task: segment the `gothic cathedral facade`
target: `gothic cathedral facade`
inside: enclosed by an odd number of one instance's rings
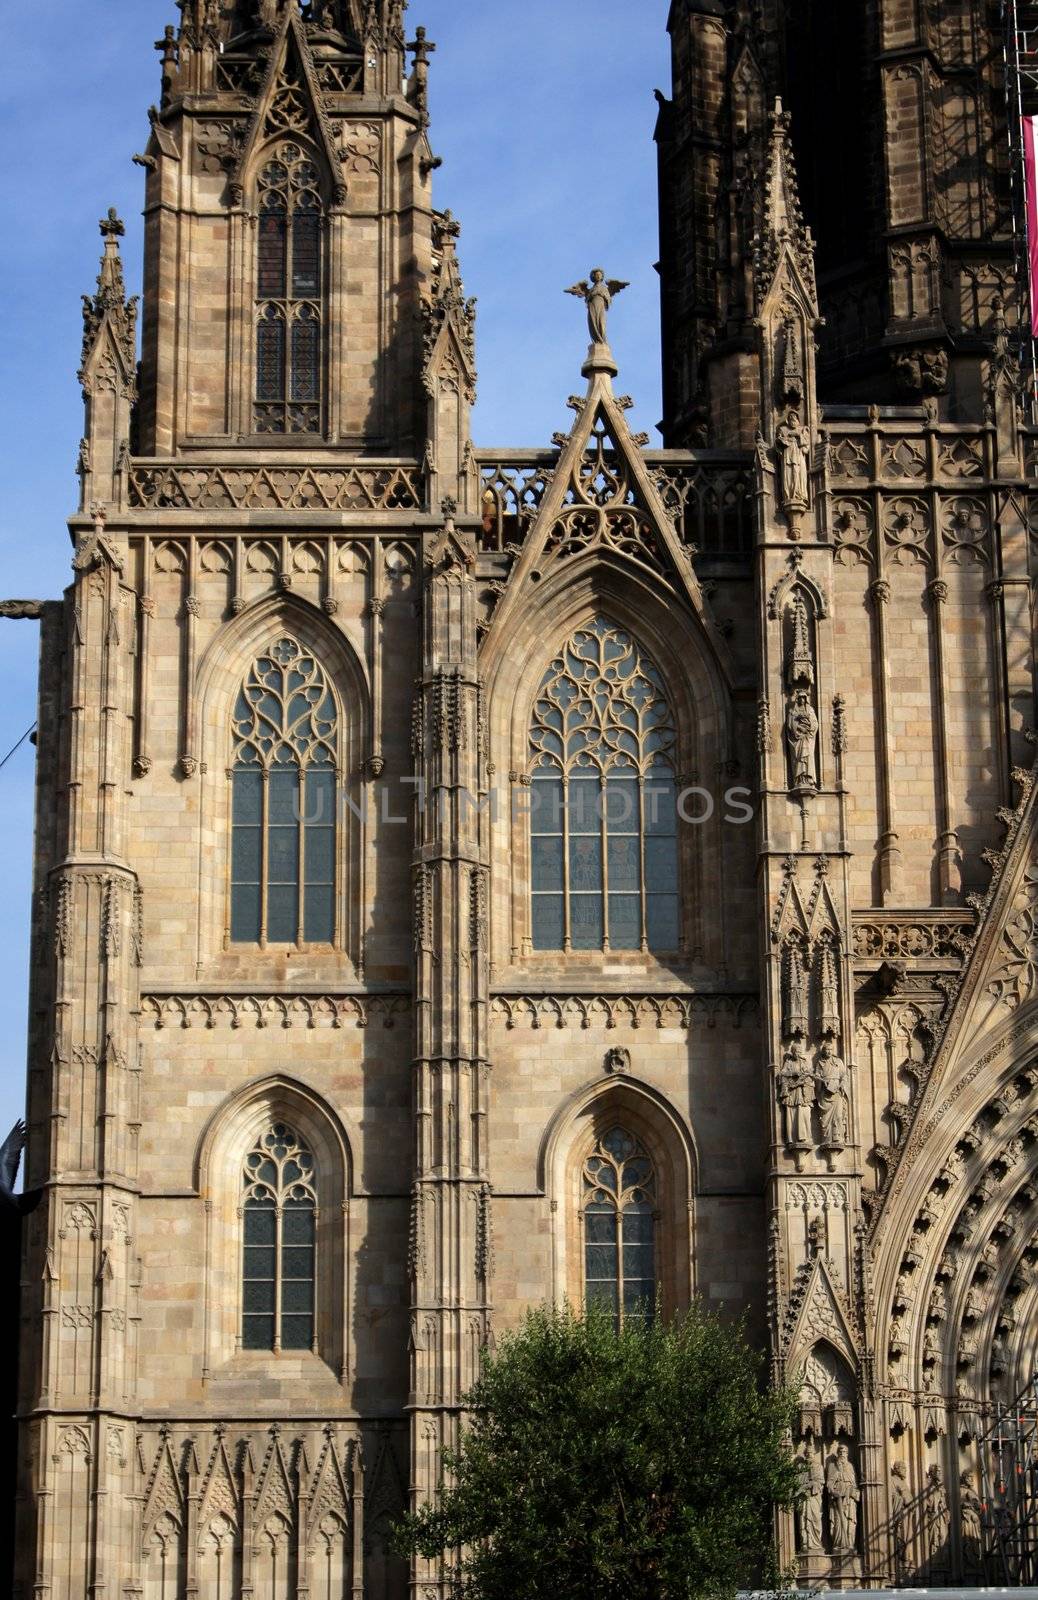
[[[615,280],[583,282],[591,341],[569,423],[544,449],[485,449],[471,439],[476,318],[461,284],[457,223],[433,205],[426,34],[405,29],[403,0],[179,0],[146,149],[141,342],[110,213],[78,373],[87,405],[70,587],[61,600],[4,602],[4,614],[39,617],[42,634],[26,1183],[40,1197],[23,1230],[17,1593],[24,1600],[438,1600],[441,1575],[393,1556],[386,1531],[407,1503],[429,1497],[486,1344],[543,1301],[607,1304],[619,1319],[690,1303],[747,1315],[777,1377],[797,1383],[804,1498],[779,1535],[803,1579],[832,1585],[980,1582],[986,1429],[1038,1366],[1038,804],[1033,749],[1036,442],[1017,359],[1022,308],[1009,215],[1000,40],[982,0],[672,0],[673,90],[658,112],[665,449],[630,431],[606,323]]]

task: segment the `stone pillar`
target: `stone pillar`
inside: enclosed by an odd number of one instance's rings
[[[123,580],[124,552],[105,533],[102,519],[80,537],[65,613],[64,661],[51,715],[41,721],[41,763],[58,772],[56,816],[39,816],[37,826],[52,833],[49,876],[38,892],[48,914],[38,920],[32,958],[46,1023],[34,1032],[29,1119],[28,1186],[43,1189],[26,1250],[26,1334],[21,1385],[22,1450],[34,1459],[35,1487],[41,1508],[35,1538],[27,1525],[18,1533],[23,1585],[68,1600],[114,1596],[126,1577],[114,1552],[127,1548],[122,1525],[132,1488],[132,1422],[135,1388],[135,1319],[138,1091],[137,997],[140,950],[140,890],[125,852],[125,807],[130,772],[134,598]],[[45,1442],[33,1448],[32,1435],[46,1406]]]
[[[416,1055],[414,1067],[415,1169],[410,1259],[412,1292],[411,1489],[415,1506],[435,1496],[441,1448],[457,1445],[460,1401],[476,1379],[490,1328],[490,1193],[487,1160],[487,843],[485,734],[476,659],[474,539],[453,527],[454,502],[444,501],[445,527],[425,541],[423,656],[415,720],[416,769],[425,787],[418,795],[414,865],[416,992]],[[422,1561],[413,1577],[425,1596],[438,1588],[438,1573]]]

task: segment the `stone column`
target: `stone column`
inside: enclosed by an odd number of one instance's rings
[[[416,1054],[414,1068],[415,1172],[410,1260],[412,1293],[411,1484],[413,1504],[422,1504],[437,1491],[439,1450],[457,1443],[461,1400],[478,1376],[481,1351],[489,1335],[490,1207],[486,1138],[489,1067],[487,1053],[486,817],[480,808],[486,785],[483,720],[477,669],[473,536],[454,529],[454,502],[444,501],[444,530],[427,538],[424,555],[423,663],[415,715],[416,769],[425,787],[418,796],[414,866],[416,982]],[[425,1596],[438,1588],[438,1573],[423,1561],[413,1577]]]
[[[135,597],[123,581],[124,552],[99,515],[92,530],[81,529],[65,616],[67,626],[59,685],[51,685],[46,663],[43,679],[51,713],[40,721],[41,769],[56,777],[57,814],[40,814],[39,827],[49,834],[48,877],[37,893],[48,914],[37,921],[32,959],[44,1020],[33,1036],[27,1186],[44,1191],[28,1238],[25,1308],[29,1330],[45,1323],[45,1335],[26,1338],[20,1399],[22,1440],[47,1507],[48,1536],[37,1530],[35,1563],[29,1527],[19,1533],[23,1584],[68,1600],[102,1600],[119,1592],[122,1508],[131,1489],[132,1453],[128,1441],[136,1381],[131,1328],[136,1261],[138,1083],[136,1030],[140,913],[139,885],[125,854],[125,814],[130,772]],[[46,1405],[57,1449],[33,1450],[33,1423]],[[82,1459],[91,1462],[91,1472],[72,1470]]]

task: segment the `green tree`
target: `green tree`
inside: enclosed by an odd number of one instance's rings
[[[405,1518],[396,1531],[400,1552],[446,1559],[455,1597],[473,1600],[718,1600],[744,1584],[775,1577],[772,1556],[772,1507],[792,1503],[797,1482],[786,1437],[793,1405],[789,1396],[763,1387],[760,1359],[741,1331],[696,1308],[674,1322],[630,1320],[619,1332],[602,1312],[580,1316],[568,1309],[532,1311],[518,1331],[504,1338],[467,1400],[472,1414],[457,1453],[445,1452],[446,1484],[439,1502]]]

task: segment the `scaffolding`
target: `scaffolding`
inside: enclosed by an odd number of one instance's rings
[[[979,1441],[982,1480],[981,1491],[981,1525],[983,1536],[983,1566],[988,1582],[1010,1586],[1032,1586],[1038,1583],[1038,1375],[1036,1373],[1012,1403],[997,1402],[992,1422]]]
[[[1015,274],[1019,295],[1018,333],[1020,369],[1026,375],[1032,421],[1036,420],[1038,361],[1033,330],[1026,214],[1025,169],[1023,138],[1023,117],[1038,114],[1038,0],[1001,0],[1003,43],[1003,71],[1007,109],[1007,131],[1009,147],[1009,191]]]

